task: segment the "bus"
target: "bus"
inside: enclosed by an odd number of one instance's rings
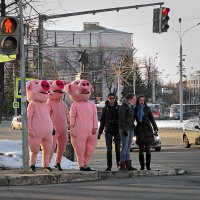
[[[153,115],[153,116],[155,119],[159,119],[161,116],[161,105],[157,103],[147,103],[147,106],[149,106]]]
[[[198,116],[200,112],[200,104],[183,104],[183,118],[184,120],[188,119],[192,117]],[[170,108],[170,118],[173,119],[180,119],[180,104],[172,104]]]

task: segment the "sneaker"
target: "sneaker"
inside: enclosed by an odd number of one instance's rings
[[[31,165],[30,168],[30,172],[35,172],[36,171],[35,166],[36,165]]]
[[[63,170],[61,167],[60,163],[55,163],[57,164],[53,166],[60,171],[64,171]]]
[[[85,171],[85,168],[83,167],[79,167],[80,172],[81,171]]]
[[[109,167],[104,170],[106,171],[111,171],[111,167],[110,169]]]
[[[84,170],[85,171],[97,171],[94,169],[89,167],[85,167]]]
[[[44,167],[44,171],[47,172],[52,172],[52,169],[49,167]]]

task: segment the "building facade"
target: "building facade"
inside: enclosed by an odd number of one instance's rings
[[[133,34],[107,28],[100,26],[98,22],[83,23],[83,31],[73,31],[51,30],[46,30],[46,37],[43,43],[43,77],[47,79],[54,73],[56,74],[57,78],[69,81],[74,80],[76,75],[81,72],[81,64],[80,59],[84,50],[88,57],[84,72],[90,74],[92,83],[94,90],[93,99],[95,100],[102,101],[106,99],[109,92],[115,92],[120,99],[123,86],[122,87],[120,77],[118,70],[124,58],[128,55],[130,56],[133,48],[132,38]]]
[[[199,104],[200,102],[200,71],[197,71],[191,74],[187,77],[187,87],[189,90],[189,102],[193,104]]]

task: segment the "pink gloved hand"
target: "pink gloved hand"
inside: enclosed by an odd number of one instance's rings
[[[31,129],[28,130],[28,135],[31,137],[35,137],[35,134],[33,130]]]
[[[95,135],[97,132],[97,128],[93,128],[92,134]]]
[[[70,125],[70,134],[72,137],[76,137],[76,133],[74,129],[75,125]]]

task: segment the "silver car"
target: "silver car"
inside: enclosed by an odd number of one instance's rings
[[[152,143],[151,148],[154,148],[156,152],[157,151],[161,151],[161,140],[159,134],[158,136],[154,136],[155,138],[154,142]],[[131,147],[130,151],[131,150],[132,153],[133,149],[138,149],[139,147],[136,143],[136,136],[134,136],[133,139]]]
[[[183,130],[182,140],[185,147],[186,148],[190,148],[192,144],[199,145],[200,145],[200,118],[195,118],[190,120],[184,125]]]
[[[11,124],[11,128],[14,129],[22,130],[22,123],[21,116],[17,116],[13,117]]]

